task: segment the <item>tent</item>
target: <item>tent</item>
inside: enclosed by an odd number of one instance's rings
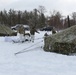
[[[44,50],[46,51],[55,52],[63,54],[67,54],[67,55],[72,53],[76,53],[76,25],[74,25],[61,31],[55,34],[49,35],[49,36],[44,38]]]
[[[10,28],[8,26],[2,25],[0,23],[0,36],[9,36],[16,35],[16,32],[15,32]]]

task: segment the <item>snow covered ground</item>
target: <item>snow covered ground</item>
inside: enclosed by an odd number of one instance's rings
[[[36,35],[35,42],[34,43],[30,42],[20,43],[14,43],[10,41],[7,41],[6,43],[5,38],[7,37],[0,37],[0,75],[76,75],[76,56],[70,56],[59,54],[54,53],[50,52],[46,52],[40,47],[44,45],[43,38],[41,37],[43,37],[45,32],[43,31],[44,32],[40,32],[40,34],[35,33],[37,34]],[[24,48],[26,52],[16,55],[15,54],[16,52],[24,50]],[[17,37],[8,37],[8,39],[17,39]],[[47,32],[50,34],[51,34],[51,32]]]

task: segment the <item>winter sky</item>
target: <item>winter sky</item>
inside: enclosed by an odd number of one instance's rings
[[[2,10],[6,9],[8,11],[11,7],[11,9],[20,10],[24,10],[22,11],[26,10],[29,11],[39,7],[40,5],[45,7],[47,12],[46,13],[48,12],[50,15],[50,11],[56,10],[61,12],[63,15],[68,15],[72,13],[72,12],[76,12],[76,0],[0,0],[0,10]]]

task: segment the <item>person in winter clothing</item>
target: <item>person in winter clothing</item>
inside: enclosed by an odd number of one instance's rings
[[[39,33],[34,26],[30,29],[30,31],[31,41],[34,42],[35,36],[35,32]]]
[[[18,29],[19,36],[20,42],[24,42],[25,41],[24,37],[25,33],[25,30],[23,26],[21,24]]]
[[[52,34],[55,34],[56,32],[54,27],[52,30]]]

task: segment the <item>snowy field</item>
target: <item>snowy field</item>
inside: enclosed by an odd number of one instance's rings
[[[35,42],[34,43],[30,42],[20,43],[15,43],[11,42],[11,39],[15,39],[15,40],[19,37],[8,37],[9,40],[7,42],[5,38],[7,37],[0,37],[0,75],[76,75],[76,56],[70,56],[59,54],[54,53],[50,52],[46,52],[41,48],[44,46],[44,42],[43,37],[45,32],[40,32],[40,34],[35,33],[37,34],[36,35]],[[15,53],[17,53],[19,51],[23,51],[23,50],[26,52],[15,55]],[[51,34],[51,32],[47,32],[50,34]]]

